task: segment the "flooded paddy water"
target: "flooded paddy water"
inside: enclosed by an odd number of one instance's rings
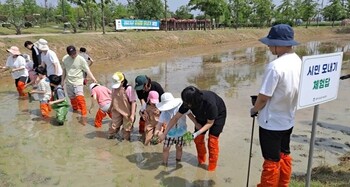
[[[228,48],[224,50],[209,50],[202,54],[188,53],[171,55],[160,59],[155,54],[133,59],[126,59],[119,62],[97,62],[92,66],[92,70],[99,82],[110,87],[111,83],[110,77],[116,71],[122,71],[126,74],[126,78],[133,84],[135,77],[140,74],[145,74],[157,81],[168,91],[179,97],[182,89],[189,85],[194,85],[202,89],[212,90],[217,93],[225,100],[228,112],[227,121],[223,132],[220,137],[220,152],[218,166],[216,172],[208,172],[197,165],[196,152],[194,143],[184,148],[183,158],[181,163],[175,163],[175,147],[171,149],[168,168],[162,165],[162,145],[145,146],[139,141],[138,124],[135,124],[131,142],[106,139],[106,133],[110,119],[105,119],[103,127],[99,129],[93,128],[93,121],[97,107],[88,117],[89,126],[82,126],[78,121],[79,115],[70,111],[68,115],[68,120],[64,126],[55,126],[48,122],[40,120],[39,103],[35,102],[30,103],[26,100],[19,100],[12,79],[4,76],[0,81],[0,150],[0,186],[153,186],[209,186],[245,186],[247,171],[252,120],[249,116],[249,109],[251,108],[250,95],[257,94],[264,70],[265,63],[275,58],[268,51],[265,46],[246,48]],[[350,99],[347,95],[350,91],[350,80],[340,81],[338,99],[320,106],[313,166],[337,164],[340,156],[350,150]],[[296,123],[291,142],[294,174],[302,174],[306,172],[313,107],[297,111]],[[309,55],[345,51],[342,74],[350,74],[349,53],[349,47],[350,41],[341,40],[320,42],[316,41],[307,43],[296,48],[299,55]],[[252,162],[250,180],[251,185],[258,183],[263,162],[259,145],[257,123],[256,125],[253,142]],[[85,95],[89,107],[90,101],[87,86]],[[189,121],[188,130],[193,131],[193,126]]]

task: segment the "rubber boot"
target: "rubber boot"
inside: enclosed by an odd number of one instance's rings
[[[196,144],[197,156],[198,160],[198,164],[204,164],[206,161],[206,150],[204,138],[205,138],[205,134],[201,134],[197,136],[194,140],[195,144]]]
[[[219,153],[219,142],[218,137],[211,135],[209,135],[208,145],[209,155],[209,160],[208,171],[215,171],[217,164]]]
[[[27,96],[27,93],[24,93],[25,87],[25,83],[21,81],[18,81],[17,86],[18,87],[16,87],[19,94],[19,96]]]
[[[279,163],[280,165],[280,174],[278,187],[288,187],[290,182],[291,175],[292,169],[292,159],[290,155],[288,154],[280,153],[280,158],[281,158]]]
[[[262,171],[260,184],[256,185],[259,187],[278,187],[279,179],[279,175],[280,175],[279,171],[280,167],[279,162],[269,161],[271,160],[265,160],[263,164],[263,171]]]
[[[77,103],[78,105],[78,109],[82,110],[81,111],[81,115],[84,117],[86,117],[87,113],[86,102],[84,96],[80,95],[76,96]]]
[[[40,105],[40,109],[41,113],[44,118],[49,118],[49,104],[47,103],[41,103]]]
[[[145,122],[142,117],[140,117],[139,122],[139,134],[144,134],[145,132]]]
[[[96,128],[98,128],[102,127],[102,121],[104,117],[106,117],[107,114],[100,109],[99,109],[96,114],[95,118],[95,122],[94,123]]]
[[[123,128],[122,130],[123,138],[128,141],[130,141],[131,135],[131,131],[130,130],[126,130]]]
[[[77,100],[76,98],[70,98],[71,104],[72,107],[74,111],[78,111],[79,110]]]

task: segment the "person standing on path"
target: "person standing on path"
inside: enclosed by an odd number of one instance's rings
[[[94,83],[98,83],[90,70],[88,65],[84,58],[78,55],[75,47],[71,45],[66,48],[67,54],[63,57],[62,61],[63,68],[62,81],[64,86],[65,83],[68,97],[70,98],[72,107],[74,111],[81,111],[81,122],[84,126],[88,123],[86,117],[87,113],[86,100],[85,102],[83,87],[84,89],[83,83],[84,79],[83,74],[85,71],[91,79],[92,79]]]
[[[294,121],[297,103],[299,80],[302,62],[298,55],[294,52],[292,46],[299,45],[294,39],[294,31],[289,25],[283,24],[279,24],[272,27],[269,32],[268,36],[260,39],[263,44],[266,44],[273,55],[277,55],[277,58],[271,62],[266,66],[263,80],[255,105],[250,111],[250,117],[258,116],[257,120],[259,124],[259,137],[262,153],[264,160],[260,183],[258,187],[274,186],[284,187],[288,187],[292,171],[292,159],[290,155],[290,138],[294,125]]]
[[[154,91],[158,92],[158,95],[161,96],[164,92],[163,88],[162,87],[158,82],[154,81],[153,81],[148,77],[145,75],[140,75],[135,78],[135,88],[139,101],[140,99],[141,108],[139,112],[140,116],[139,123],[139,134],[141,134],[141,139],[142,143],[144,141],[145,131],[145,122],[148,118],[148,116],[146,112],[144,112],[146,108],[146,102],[150,91]],[[159,96],[159,102],[161,101]]]
[[[209,130],[208,148],[209,156],[209,160],[208,171],[215,171],[219,155],[219,137],[224,127],[226,119],[226,107],[224,102],[222,98],[215,93],[211,91],[201,90],[193,86],[188,86],[182,91],[181,96],[183,103],[174,117],[172,117],[163,134],[159,135],[159,142],[163,141],[165,137],[182,116],[187,115],[194,124],[195,126],[195,131],[192,136],[196,145],[197,152],[198,164],[201,165],[205,164],[206,160],[206,154],[207,152],[205,144],[205,133]]]

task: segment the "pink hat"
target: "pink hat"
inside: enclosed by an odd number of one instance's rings
[[[14,46],[13,46],[11,47],[9,48],[11,49],[7,49],[7,52],[11,53],[13,55],[20,55],[21,54],[18,47]]]
[[[160,103],[159,102],[159,96],[158,92],[154,91],[150,91],[148,95],[147,102],[149,102],[149,101],[154,104]]]

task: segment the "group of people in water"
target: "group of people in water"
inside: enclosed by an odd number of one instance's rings
[[[165,92],[161,85],[146,75],[140,75],[135,78],[135,85],[131,86],[123,72],[116,72],[111,76],[112,86],[108,88],[98,83],[90,69],[93,62],[92,58],[87,54],[85,48],[81,48],[79,54],[74,46],[70,45],[66,49],[67,54],[60,61],[55,52],[50,49],[48,43],[44,38],[35,42],[27,41],[23,45],[32,52],[32,60],[28,54],[22,54],[17,46],[13,46],[6,50],[9,54],[4,68],[9,68],[14,80],[19,96],[23,97],[36,95],[40,105],[40,111],[43,119],[50,119],[51,108],[55,110],[56,125],[64,125],[70,106],[73,112],[81,113],[80,122],[83,126],[87,124],[87,114],[91,112],[97,102],[99,107],[95,117],[94,124],[95,128],[102,128],[102,119],[109,115],[111,119],[106,139],[115,139],[118,133],[122,134],[122,139],[129,140],[136,120],[136,112],[138,111],[140,118],[138,120],[140,134],[145,145],[163,143],[163,163],[167,165],[171,145],[176,145],[176,161],[181,161],[183,147],[189,139],[194,139],[198,153],[199,164],[205,164],[206,158],[205,134],[209,130],[208,146],[209,158],[208,171],[215,171],[219,153],[219,136],[223,129],[226,117],[226,109],[224,101],[215,93],[211,91],[201,90],[193,86],[186,87],[181,94],[181,98],[175,98],[171,92]],[[91,104],[88,110],[84,94],[84,88],[87,83],[87,76],[92,81],[88,86],[91,98]],[[186,115],[193,123],[196,131],[192,134],[187,130]],[[137,110],[137,99],[141,107]]]
[[[88,61],[94,62],[90,57],[78,54],[75,46],[67,46],[65,55],[60,63],[55,53],[49,49],[47,40],[41,39],[33,43],[27,41],[24,46],[32,51],[33,64],[27,71],[28,56],[21,55],[18,48],[14,46],[8,49],[9,55],[5,66],[11,69],[11,73],[20,96],[26,95],[25,88],[31,85],[35,88],[28,93],[39,95],[41,113],[44,118],[48,118],[51,106],[56,110],[56,118],[60,126],[64,124],[69,105],[65,93],[68,97],[73,111],[81,113],[81,124],[86,125],[87,109],[83,91],[86,76],[90,77],[91,81],[89,88],[92,103],[89,112],[93,109],[96,102],[99,107],[95,117],[94,124],[96,128],[102,127],[102,119],[108,115],[111,119],[107,135],[107,139],[115,139],[120,130],[124,140],[130,140],[130,135],[137,120],[139,125],[139,132],[142,136],[144,145],[163,142],[163,162],[166,166],[168,162],[170,147],[175,143],[176,151],[176,161],[181,161],[183,147],[189,138],[195,142],[197,153],[198,165],[204,165],[208,162],[207,171],[216,171],[219,154],[219,137],[225,125],[227,113],[224,100],[217,94],[211,91],[201,90],[194,86],[188,86],[181,91],[181,98],[175,98],[171,92],[165,92],[161,85],[146,75],[140,75],[135,78],[134,85],[130,85],[123,72],[116,72],[111,76],[112,86],[108,88],[98,83],[90,70]],[[272,27],[266,37],[260,39],[261,42],[269,47],[271,54],[278,56],[266,66],[262,84],[253,107],[251,108],[249,116],[257,120],[259,124],[259,137],[262,154],[264,158],[263,169],[259,186],[289,186],[292,169],[292,159],[290,155],[290,137],[293,130],[297,101],[301,68],[301,59],[293,50],[293,46],[298,45],[294,38],[294,31],[289,25],[279,24]],[[187,130],[187,118],[195,125],[193,134]],[[137,100],[139,101],[141,108],[137,109]],[[208,133],[208,141],[206,146],[205,137]],[[141,118],[136,119],[136,111]]]

